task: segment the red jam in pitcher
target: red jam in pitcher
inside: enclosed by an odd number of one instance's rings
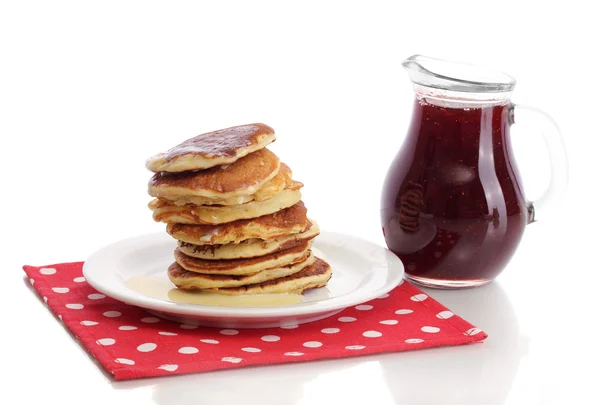
[[[385,237],[389,248],[402,259],[408,276],[416,280],[426,279],[460,283],[481,283],[496,277],[511,258],[520,240],[527,222],[527,208],[510,148],[509,131],[510,108],[508,104],[486,107],[440,107],[422,99],[416,101],[413,111],[413,120],[403,147],[390,168],[383,194],[381,214]]]
[[[479,286],[495,278],[509,262],[520,241],[527,223],[533,220],[533,209],[525,198],[511,148],[510,135],[514,105],[508,100],[515,81],[507,75],[489,81],[478,80],[474,81],[432,73],[421,61],[414,57],[405,62],[415,86],[416,98],[413,109],[412,118],[404,143],[390,167],[384,184],[381,203],[381,220],[387,246],[404,262],[407,279],[422,285],[443,288],[457,288]]]

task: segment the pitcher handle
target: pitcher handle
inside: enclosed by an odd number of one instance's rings
[[[541,127],[543,138],[550,156],[551,173],[550,184],[541,197],[536,201],[528,202],[529,216],[529,223],[534,222],[537,215],[541,212],[543,217],[550,206],[564,195],[567,187],[568,179],[568,164],[566,150],[562,136],[558,127],[554,120],[547,113],[532,107],[513,104],[511,112],[512,117],[511,122],[515,123],[521,120],[533,122]]]

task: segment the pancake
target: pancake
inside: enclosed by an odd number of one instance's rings
[[[219,165],[230,164],[242,157],[265,147],[275,140],[274,130],[266,125],[258,123],[233,127],[202,134],[187,140],[166,152],[157,154],[146,161],[147,169],[154,172],[178,172],[205,169]]]
[[[169,173],[163,172],[155,174],[150,180],[148,186],[148,193],[154,197],[165,197],[196,196],[212,198],[227,198],[250,195],[254,194],[270,180],[276,176],[280,167],[280,162],[278,157],[267,149],[262,149],[238,160],[229,165],[219,166],[197,172]]]
[[[206,260],[187,256],[177,249],[174,253],[175,260],[185,270],[204,274],[225,275],[246,275],[272,268],[286,266],[300,261],[304,261],[310,254],[309,250],[312,245],[312,240],[308,240],[290,249],[284,250],[259,257],[217,261],[211,260]]]
[[[247,275],[216,275],[204,274],[187,271],[177,263],[173,263],[168,270],[168,277],[177,287],[188,290],[201,289],[210,289],[239,287],[245,285],[262,283],[269,280],[276,279],[292,275],[311,265],[315,262],[315,257],[311,253],[306,260],[286,266],[273,268]]]
[[[192,225],[176,223],[167,224],[167,233],[178,240],[196,245],[216,245],[232,243],[239,243],[246,240],[255,238],[262,239],[271,239],[302,232],[310,225],[306,215],[307,211],[302,201],[292,206],[274,213],[251,219],[244,219],[219,225]]]
[[[294,182],[291,188],[286,189],[271,199],[263,201],[252,201],[244,204],[232,206],[200,206],[189,204],[182,206],[178,206],[171,202],[166,200],[155,199],[149,203],[149,207],[153,212],[153,219],[158,222],[189,224],[221,224],[244,219],[256,218],[277,212],[281,210],[292,206],[299,202],[301,198],[301,193],[298,189],[302,187],[302,183]]]
[[[235,197],[223,198],[214,197],[186,196],[163,196],[161,198],[171,201],[176,205],[195,204],[193,205],[237,205],[252,201],[263,201],[271,198],[292,185],[292,170],[285,164],[281,162],[278,174],[266,183],[252,195],[243,195]]]
[[[256,257],[266,255],[283,250],[290,249],[300,245],[307,240],[311,240],[319,235],[320,231],[316,222],[312,221],[310,227],[302,233],[296,233],[269,240],[255,239],[250,239],[237,243],[230,243],[219,245],[197,245],[185,242],[178,241],[178,250],[188,256],[208,260],[225,260]]]
[[[229,295],[275,294],[282,293],[301,293],[306,290],[325,286],[332,276],[332,270],[328,263],[317,257],[314,263],[291,275],[286,276],[277,279],[273,279],[260,283],[230,288],[215,288],[210,290],[214,292]]]

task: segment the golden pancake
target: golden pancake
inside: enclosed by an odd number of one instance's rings
[[[260,283],[230,288],[214,288],[210,291],[228,295],[274,294],[285,293],[300,293],[306,290],[325,286],[332,276],[332,270],[328,263],[317,257],[313,264],[306,266],[300,271],[284,277],[270,280]]]
[[[284,250],[259,257],[217,261],[211,260],[206,260],[187,256],[177,249],[174,253],[176,262],[183,268],[189,271],[206,274],[223,275],[245,275],[276,267],[286,266],[300,261],[304,261],[310,254],[309,250],[312,245],[312,240],[308,240],[290,249]]]
[[[281,162],[279,170],[276,176],[270,180],[255,193],[251,195],[244,195],[235,197],[223,198],[214,197],[214,198],[195,196],[163,196],[161,198],[171,201],[176,205],[195,204],[193,205],[237,205],[252,201],[263,201],[273,197],[288,187],[292,186],[292,172],[288,166]]]
[[[320,234],[319,227],[314,221],[310,220],[311,224],[309,228],[303,232],[266,240],[258,239],[248,239],[238,243],[230,243],[218,245],[197,245],[180,241],[178,243],[178,249],[187,256],[208,260],[225,260],[256,257],[266,255],[283,250],[293,248],[301,244],[307,240],[311,240]]]
[[[148,192],[151,196],[161,197],[198,196],[212,198],[229,198],[254,194],[270,180],[276,176],[279,170],[280,164],[279,158],[267,149],[262,149],[246,156],[228,165],[214,167],[206,170],[177,173],[156,173],[150,180],[148,186]]]
[[[309,266],[315,262],[315,257],[311,254],[303,261],[286,266],[273,268],[246,275],[218,275],[204,274],[188,271],[183,268],[177,263],[173,263],[168,270],[168,277],[178,288],[187,289],[203,289],[226,288],[237,287],[249,284],[255,284],[291,275],[300,271],[307,266]]]
[[[232,163],[240,158],[263,148],[275,140],[274,130],[266,125],[258,123],[233,127],[202,134],[187,140],[166,152],[157,154],[146,161],[146,168],[154,172],[180,172],[194,170],[205,169],[219,165],[223,165]]]
[[[167,232],[176,239],[197,245],[239,243],[245,240],[256,238],[261,239],[272,239],[291,234],[303,232],[309,225],[306,215],[307,211],[302,201],[292,206],[274,213],[251,219],[245,219],[218,225],[194,225],[171,223],[167,225]]]
[[[182,206],[178,206],[169,201],[156,199],[151,201],[148,206],[153,212],[153,219],[158,222],[189,224],[221,224],[244,219],[256,218],[277,212],[281,210],[292,206],[299,202],[301,198],[301,193],[299,189],[303,185],[295,181],[291,188],[286,189],[271,199],[263,201],[252,201],[244,204],[231,206],[200,206],[189,204]]]

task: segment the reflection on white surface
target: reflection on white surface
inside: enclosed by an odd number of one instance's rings
[[[332,360],[247,368],[127,382],[113,382],[113,388],[122,389],[151,385],[153,400],[157,405],[211,403],[220,404],[239,403],[242,392],[245,404],[266,404],[367,403],[381,404],[404,403],[458,404],[473,403],[484,400],[486,404],[503,404],[507,399],[522,358],[527,352],[527,342],[521,334],[512,306],[499,283],[492,283],[481,288],[461,291],[426,290],[429,294],[457,313],[489,333],[490,337],[484,343],[457,347],[451,347]]]
[[[352,366],[321,373],[312,381],[305,383],[302,397],[295,403],[305,405],[313,405],[321,403],[334,404],[342,402],[350,404],[368,404],[373,403],[379,405],[396,404],[390,385],[385,381],[380,362],[375,360],[367,361],[368,357],[364,357],[364,362]],[[369,384],[365,384],[365,376],[368,376]],[[331,387],[326,389],[323,387]]]
[[[259,405],[304,404],[311,405],[323,403],[335,404],[341,401],[349,403],[368,403],[375,400],[378,405],[394,404],[394,398],[390,388],[383,377],[381,366],[377,360],[359,361],[345,359],[340,361],[311,362],[274,366],[268,369],[251,367],[242,369],[169,377],[150,380],[158,382],[152,386],[152,399],[157,405],[174,404],[182,405],[191,404],[230,404]],[[129,390],[137,386],[147,384],[147,380],[113,383],[115,387]]]
[[[527,340],[521,335],[515,313],[511,304],[499,283],[491,283],[483,287],[460,291],[424,290],[430,295],[456,313],[488,333],[488,339],[480,344],[447,348],[442,348],[382,356],[381,364],[387,381],[390,386],[402,386],[393,390],[395,403],[417,403],[426,399],[423,403],[464,404],[480,400],[488,404],[504,404],[510,391],[522,358],[527,352]]]

